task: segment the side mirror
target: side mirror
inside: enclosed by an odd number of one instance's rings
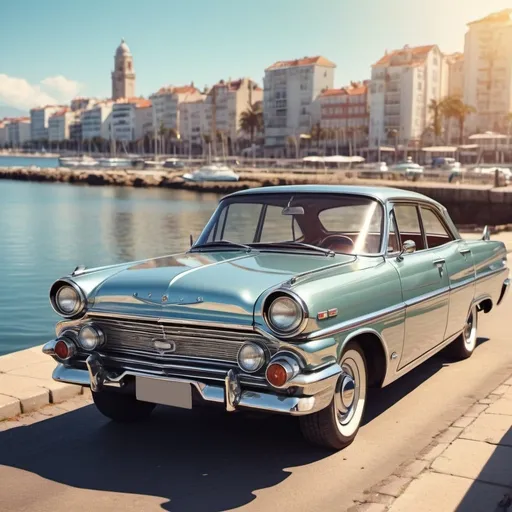
[[[404,259],[403,256],[405,254],[410,254],[415,252],[416,250],[416,245],[414,241],[410,240],[406,240],[403,244],[402,249],[400,253],[397,258],[398,261],[402,261]]]
[[[482,235],[482,240],[487,241],[491,240],[490,239],[490,230],[488,226],[486,225],[484,228]]]

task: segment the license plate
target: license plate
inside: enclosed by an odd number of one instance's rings
[[[184,383],[136,376],[136,396],[137,400],[170,406],[188,409],[192,409],[192,392],[190,384]]]

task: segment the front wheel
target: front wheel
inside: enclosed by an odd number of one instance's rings
[[[92,392],[92,396],[95,404],[99,411],[105,416],[117,422],[133,422],[143,420],[150,416],[156,404],[146,402],[138,401],[135,397],[131,395],[106,391],[100,392]]]
[[[450,345],[450,354],[455,358],[461,360],[471,357],[476,347],[477,341],[478,310],[476,305],[473,305],[469,313],[462,332],[460,336]]]
[[[351,444],[355,438],[361,424],[366,404],[367,385],[368,381],[366,360],[363,352],[358,343],[349,343],[344,352],[341,359],[342,374],[340,375],[332,402],[327,408],[312,414],[300,418],[301,429],[304,436],[309,442],[331,449],[340,450]]]

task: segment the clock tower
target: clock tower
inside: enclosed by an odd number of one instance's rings
[[[135,74],[133,66],[133,57],[128,46],[122,38],[122,40],[116,51],[115,58],[115,65],[114,70],[111,75],[112,77],[112,99],[116,100],[120,98],[130,98],[135,97]]]

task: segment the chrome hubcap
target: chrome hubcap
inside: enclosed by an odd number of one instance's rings
[[[355,394],[355,381],[351,375],[346,375],[343,379],[340,392],[341,398],[341,402],[345,409],[345,410],[349,410],[352,406],[354,402]]]

